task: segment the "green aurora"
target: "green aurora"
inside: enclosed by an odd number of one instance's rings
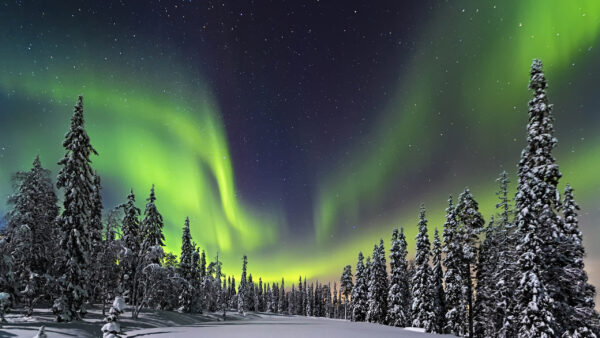
[[[562,184],[569,182],[576,190],[576,196],[584,211],[598,212],[600,142],[597,119],[587,117],[588,127],[575,137],[568,135],[575,120],[590,113],[589,108],[570,111],[583,97],[571,85],[581,89],[596,83],[585,73],[600,57],[596,47],[600,26],[600,2],[596,1],[528,1],[469,1],[434,6],[420,30],[412,56],[402,62],[407,64],[385,109],[375,113],[378,121],[367,136],[370,141],[347,145],[350,156],[331,160],[314,193],[314,237],[298,239],[290,238],[285,214],[275,198],[269,206],[252,205],[252,195],[238,193],[225,127],[209,84],[193,82],[187,62],[166,55],[155,59],[153,72],[120,64],[116,55],[114,61],[77,51],[48,48],[29,52],[24,41],[7,30],[0,40],[0,90],[8,103],[1,108],[0,144],[7,144],[10,151],[1,151],[0,195],[10,194],[10,173],[27,168],[38,152],[45,166],[57,172],[56,160],[62,155],[61,143],[76,96],[82,93],[88,131],[99,156],[92,160],[103,180],[105,201],[123,201],[131,186],[141,208],[152,184],[156,184],[157,204],[166,221],[165,231],[167,250],[178,253],[184,217],[190,216],[193,238],[212,258],[218,250],[227,274],[239,274],[242,254],[249,254],[249,271],[265,280],[297,280],[298,275],[325,280],[336,278],[345,264],[354,264],[359,249],[368,254],[381,236],[388,244],[392,229],[403,225],[409,238],[415,237],[419,203],[425,202],[431,231],[442,224],[448,193],[456,195],[468,184],[487,218],[493,214],[495,178],[502,168],[513,173],[525,138],[528,68],[533,57],[542,59],[550,82],[550,101],[555,103],[559,146],[556,155],[563,174]],[[582,221],[589,254],[588,269],[596,286],[600,281],[598,236],[589,236],[592,228],[591,214],[583,214]],[[432,159],[450,151],[456,159],[446,163],[446,168],[429,168]],[[469,143],[477,153],[490,155],[490,163],[472,163],[482,159],[448,147],[460,149]],[[398,196],[393,188],[406,185],[415,191],[409,196]],[[144,54],[132,49],[126,53],[135,58]],[[380,204],[392,206],[380,213]],[[88,42],[102,48],[102,41]],[[411,184],[416,175],[425,178]]]

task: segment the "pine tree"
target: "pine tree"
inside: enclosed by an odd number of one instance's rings
[[[496,205],[497,212],[496,223],[496,257],[491,259],[498,261],[494,268],[491,279],[495,284],[492,288],[492,292],[491,299],[495,301],[494,314],[494,322],[495,332],[499,335],[505,337],[511,337],[516,335],[516,319],[511,309],[514,305],[513,297],[515,288],[517,283],[517,264],[515,228],[512,218],[513,212],[508,197],[508,187],[509,181],[507,171],[503,171],[498,179],[496,180],[499,184],[499,189],[496,193],[500,201]]]
[[[262,279],[259,276],[258,295],[258,310],[256,311],[264,312],[265,310],[265,303],[263,287]]]
[[[59,320],[69,321],[73,318],[81,319],[86,312],[84,304],[88,300],[87,287],[89,280],[88,267],[90,263],[89,254],[92,232],[90,225],[92,222],[90,210],[94,208],[93,202],[91,198],[94,187],[93,179],[94,174],[90,164],[90,153],[97,154],[96,150],[92,147],[84,125],[82,96],[79,96],[77,104],[75,105],[70,128],[65,137],[63,144],[66,151],[65,156],[57,163],[62,167],[57,178],[57,187],[63,189],[64,193],[63,210],[57,221],[62,233],[62,239],[61,244],[64,254],[62,294],[57,300],[54,308]]]
[[[141,270],[143,269],[142,262],[144,255],[142,252],[142,241],[139,218],[141,210],[135,206],[135,196],[132,189],[127,198],[127,202],[121,205],[124,212],[124,217],[122,223],[122,230],[123,234],[122,241],[125,247],[125,253],[123,256],[124,278],[124,286],[129,295],[129,303],[133,304],[137,303],[137,292],[136,292],[140,277],[142,276]]]
[[[186,218],[182,232],[182,241],[180,259],[180,263],[179,268],[183,277],[188,280],[192,280],[193,270],[193,265],[192,258],[193,260],[194,247],[192,244],[192,239],[190,231],[190,224],[189,217]]]
[[[446,331],[458,336],[463,336],[466,332],[466,304],[463,289],[464,281],[463,283],[462,248],[458,231],[459,227],[455,208],[452,199],[451,195],[448,200],[448,207],[446,210],[446,221],[443,226],[444,228],[443,232],[444,242],[443,252],[445,256],[442,264],[446,267],[444,278],[446,289],[446,305],[447,309],[446,316]]]
[[[352,320],[360,322],[361,321],[365,321],[366,317],[367,307],[367,295],[368,291],[367,278],[368,278],[367,271],[365,267],[363,262],[364,258],[362,252],[359,252],[358,256],[358,260],[356,268],[356,279],[355,284],[352,290]]]
[[[463,263],[463,280],[466,291],[468,330],[469,337],[473,337],[473,279],[472,272],[476,266],[477,258],[477,250],[479,243],[479,237],[485,222],[478,210],[478,205],[468,188],[459,196],[459,202],[456,207],[457,218],[460,224],[459,233],[461,244],[463,247],[463,253],[462,257]]]
[[[369,282],[368,295],[368,305],[367,320],[370,322],[384,324],[387,317],[387,301],[388,285],[385,254],[383,243],[383,239],[381,239],[379,247],[376,245],[374,246],[373,257]]]
[[[415,274],[412,278],[412,293],[413,301],[411,311],[412,309],[412,326],[423,328],[428,332],[432,332],[434,327],[433,296],[432,291],[430,288],[431,273],[431,268],[429,264],[430,254],[430,244],[427,232],[427,221],[425,217],[425,207],[421,204],[420,214],[419,231],[416,240]]]
[[[497,234],[494,222],[494,218],[492,217],[486,228],[486,233],[485,238],[479,247],[478,262],[476,270],[476,297],[474,305],[474,335],[477,337],[491,337],[496,335],[496,327],[494,322],[495,314],[495,304],[496,300],[492,297],[493,289],[496,283],[493,279],[493,270],[497,262],[496,258],[497,242]]]
[[[244,314],[248,311],[248,304],[246,304],[247,292],[247,257],[245,254],[243,257],[243,262],[242,273],[240,282],[238,290],[238,312]]]
[[[532,64],[529,87],[534,93],[534,97],[529,103],[529,121],[527,127],[527,144],[521,155],[518,172],[518,186],[515,199],[516,207],[516,220],[519,242],[517,246],[519,273],[519,282],[515,291],[515,303],[513,309],[518,325],[517,334],[521,336],[536,337],[548,337],[557,336],[555,329],[555,318],[552,312],[552,300],[549,295],[546,276],[544,271],[552,266],[551,258],[557,254],[553,245],[552,233],[558,233],[559,218],[556,212],[559,206],[559,194],[556,188],[561,174],[552,155],[552,150],[557,142],[553,135],[553,115],[545,91],[547,85],[540,60],[535,59]]]
[[[117,264],[119,251],[120,251],[122,247],[120,241],[115,240],[115,235],[118,224],[115,218],[110,213],[104,230],[104,238],[99,249],[98,256],[97,279],[98,283],[97,287],[102,305],[102,314],[105,315],[107,302],[117,296],[119,283],[119,267]]]
[[[406,240],[402,228],[399,234],[398,229],[394,229],[392,236],[392,246],[390,250],[390,261],[391,275],[390,288],[388,294],[388,317],[387,321],[389,325],[400,327],[404,327],[411,324],[409,321],[410,317],[409,288],[409,284],[407,268],[408,264],[406,258],[408,253]]]
[[[164,246],[164,236],[162,232],[163,225],[163,220],[162,216],[159,212],[155,204],[156,199],[154,186],[153,184],[148,198],[146,206],[144,213],[144,218],[142,222],[142,227],[144,234],[144,239],[148,242],[149,246]]]
[[[201,253],[200,264],[200,277],[203,278],[206,276],[206,255],[204,250],[203,249]]]
[[[281,288],[279,290],[279,297],[278,308],[277,312],[280,313],[285,313],[286,309],[285,298],[285,290],[284,279],[282,278]]]
[[[434,321],[433,332],[440,333],[445,333],[445,317],[446,313],[445,294],[443,286],[443,271],[441,262],[442,258],[442,250],[441,243],[437,228],[436,228],[434,233],[433,250],[433,265],[431,283],[430,289],[433,293],[433,305]]]
[[[305,297],[304,290],[302,282],[302,278],[303,277],[299,276],[298,289],[298,295],[297,314],[300,315],[304,315],[305,313]]]
[[[351,265],[344,266],[344,269],[340,281],[340,287],[341,291],[345,298],[344,307],[344,319],[347,319],[347,307],[346,305],[349,301],[349,296],[351,295],[353,288],[352,274],[351,269]]]
[[[556,317],[560,322],[566,336],[592,337],[592,333],[598,335],[600,328],[594,302],[595,287],[588,283],[588,278],[584,268],[585,251],[582,244],[582,235],[579,229],[577,214],[579,207],[575,201],[572,187],[568,183],[565,189],[562,208],[563,214],[563,222],[561,222],[560,244],[558,250],[561,254],[559,264],[560,269],[555,272],[554,276],[560,283],[560,293],[553,297],[559,302],[558,308],[562,315]]]
[[[179,270],[180,274],[184,279],[181,293],[179,296],[179,301],[180,311],[188,313],[192,311],[195,290],[193,283],[194,270],[193,257],[195,249],[191,238],[189,217],[186,218],[182,232],[182,241],[180,257]]]
[[[91,277],[88,286],[88,293],[92,300],[96,300],[98,291],[99,277],[101,274],[99,270],[100,264],[100,258],[99,256],[102,251],[103,244],[102,237],[103,228],[104,228],[102,221],[102,213],[103,207],[101,193],[101,184],[100,177],[97,172],[94,172],[94,187],[91,198],[93,207],[91,211],[92,225],[91,223],[92,234],[91,232],[90,260],[92,264],[90,268]]]
[[[255,293],[253,280],[251,272],[248,277],[247,289],[245,302],[247,305],[248,310],[253,310],[254,308],[254,295]]]
[[[59,215],[58,202],[50,176],[50,171],[42,167],[37,155],[30,171],[17,173],[14,177],[15,193],[7,199],[12,208],[7,215],[7,226],[2,233],[7,237],[1,249],[12,257],[11,264],[17,273],[17,290],[12,290],[14,296],[19,290],[26,305],[26,316],[31,314],[35,303],[49,292],[42,287],[46,274],[53,274],[53,258],[59,248],[54,244],[59,241],[55,225],[55,218]],[[5,285],[0,284],[8,290],[10,284]],[[7,272],[6,277],[11,276]]]

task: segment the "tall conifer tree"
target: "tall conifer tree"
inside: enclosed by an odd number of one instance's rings
[[[352,290],[352,320],[360,322],[361,321],[365,321],[368,304],[367,303],[367,299],[368,287],[367,283],[368,279],[367,270],[363,262],[364,258],[362,252],[359,252],[357,264],[356,269],[356,279],[355,284]]]
[[[445,294],[443,284],[443,272],[441,260],[442,260],[442,246],[437,227],[434,232],[433,251],[433,258],[432,262],[433,266],[432,270],[431,287],[430,287],[433,294],[433,301],[434,325],[433,331],[437,333],[444,333],[445,329],[445,317],[446,313]]]
[[[550,296],[546,271],[552,266],[552,257],[556,255],[552,234],[558,233],[560,220],[557,213],[560,203],[557,185],[561,174],[552,153],[557,141],[554,135],[552,108],[545,92],[547,85],[541,62],[537,59],[532,62],[529,87],[533,92],[533,99],[529,101],[529,121],[527,127],[527,144],[521,154],[518,169],[518,185],[515,199],[516,207],[516,222],[519,240],[517,247],[518,262],[520,276],[515,292],[515,303],[513,309],[517,325],[517,334],[521,336],[538,337],[552,337],[558,335],[555,324],[556,320],[552,311],[552,300]]]
[[[399,234],[398,229],[394,229],[392,236],[392,246],[390,250],[390,261],[391,277],[390,286],[388,294],[388,324],[393,326],[404,327],[411,324],[409,321],[410,317],[409,288],[409,284],[407,268],[407,245],[403,230],[403,228]]]
[[[155,204],[156,199],[154,185],[153,185],[151,189],[150,194],[148,198],[144,213],[144,218],[142,222],[142,226],[145,238],[148,242],[149,246],[164,246],[164,236],[162,232],[163,225],[163,220],[162,216],[159,212]]]
[[[466,295],[468,327],[468,333],[469,337],[473,337],[473,302],[474,298],[473,291],[473,278],[472,274],[477,262],[477,249],[479,245],[479,235],[483,229],[484,224],[484,220],[478,209],[478,205],[468,188],[459,196],[459,201],[456,207],[456,212],[459,223],[459,235],[463,249],[462,260],[463,267],[462,271],[464,275],[463,279]]]
[[[427,221],[425,217],[425,207],[421,204],[420,212],[419,231],[416,238],[416,247],[415,272],[412,278],[412,294],[413,300],[411,309],[412,313],[412,326],[423,328],[428,332],[432,332],[434,327],[433,296],[430,286],[430,282],[432,273],[429,263],[430,257],[430,244],[427,232]]]
[[[64,256],[62,296],[55,304],[54,310],[58,316],[58,320],[69,321],[73,318],[80,319],[86,312],[84,304],[88,300],[87,285],[89,281],[89,250],[91,246],[92,228],[92,223],[91,211],[94,207],[91,196],[94,189],[94,173],[90,164],[90,154],[97,154],[96,150],[92,147],[84,125],[83,108],[83,97],[79,96],[71,121],[71,125],[62,146],[66,149],[65,156],[57,163],[62,167],[57,178],[57,187],[64,190],[63,212],[58,219],[58,224],[62,232],[62,245]]]
[[[368,291],[368,308],[367,317],[368,321],[382,324],[386,322],[387,312],[388,278],[386,268],[385,250],[383,240],[381,238],[379,246],[374,245],[373,258]]]

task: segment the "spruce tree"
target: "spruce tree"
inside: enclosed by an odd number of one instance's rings
[[[30,315],[36,302],[48,294],[48,290],[43,287],[45,276],[55,273],[52,268],[56,254],[59,248],[56,244],[59,240],[55,225],[55,220],[59,212],[57,199],[50,176],[50,171],[43,168],[37,155],[30,171],[16,173],[13,178],[16,192],[8,198],[8,203],[12,208],[7,215],[7,226],[2,232],[6,238],[0,249],[13,258],[9,261],[17,273],[17,281],[15,289],[10,290],[9,283],[0,286],[9,291],[15,296],[20,292],[26,306],[26,315]],[[6,283],[12,274],[6,273]]]
[[[367,321],[383,324],[386,322],[387,314],[387,309],[388,279],[386,268],[386,260],[383,239],[381,239],[379,246],[375,245],[373,253],[373,259],[369,283],[368,296],[369,301],[368,304]]]
[[[248,304],[246,304],[247,292],[247,257],[245,254],[243,257],[243,262],[242,273],[240,282],[238,290],[238,312],[245,315],[248,309]]]
[[[534,92],[533,99],[529,101],[529,121],[527,127],[527,144],[521,154],[518,169],[518,185],[515,199],[516,207],[516,221],[519,241],[517,247],[519,274],[519,282],[515,291],[515,302],[513,309],[518,324],[516,332],[519,336],[538,337],[548,337],[557,336],[552,305],[553,301],[549,294],[548,281],[545,271],[552,266],[552,260],[556,253],[552,234],[560,233],[558,228],[560,221],[557,212],[560,202],[556,187],[561,174],[551,152],[557,142],[554,136],[552,111],[545,90],[547,85],[541,62],[537,59],[532,62],[529,88]]]
[[[192,279],[193,269],[193,264],[192,260],[193,258],[194,248],[192,244],[192,239],[190,231],[190,224],[189,217],[186,218],[182,232],[182,241],[181,248],[180,261],[179,268],[182,276],[189,281]]]
[[[188,313],[192,311],[195,290],[193,281],[194,273],[194,269],[193,258],[195,250],[190,231],[190,226],[189,217],[186,218],[182,232],[182,241],[180,257],[179,272],[183,279],[183,285],[178,302],[180,311]]]
[[[494,218],[492,217],[486,228],[486,233],[484,241],[480,244],[476,272],[476,297],[474,305],[474,335],[477,337],[491,337],[496,335],[495,316],[495,304],[496,300],[492,298],[493,290],[495,283],[493,279],[494,266],[498,263],[496,254],[497,246],[497,234],[494,222]]]
[[[468,333],[469,337],[473,337],[473,279],[472,272],[476,266],[477,258],[477,249],[479,245],[479,235],[483,228],[485,222],[478,210],[478,205],[468,188],[459,196],[459,202],[456,207],[456,212],[460,227],[459,234],[463,250],[462,258],[463,262],[463,280],[466,294],[468,327]]]
[[[90,154],[97,154],[96,150],[91,146],[84,124],[82,96],[79,96],[71,121],[71,125],[62,146],[66,149],[65,156],[57,163],[62,167],[57,178],[57,187],[64,190],[63,211],[56,221],[62,232],[61,246],[64,255],[63,259],[61,297],[55,302],[54,311],[60,321],[69,321],[73,318],[81,319],[86,312],[84,305],[88,299],[87,286],[89,279],[89,251],[92,233],[91,226],[92,222],[91,211],[94,207],[91,196],[94,189],[94,173],[90,164]]]
[[[281,286],[279,290],[279,296],[278,309],[278,313],[285,313],[286,309],[285,294],[285,287],[284,280],[282,277],[282,281]]]
[[[588,283],[588,278],[584,268],[585,251],[582,244],[582,235],[579,229],[577,214],[579,207],[575,201],[572,187],[568,183],[565,189],[562,208],[563,214],[563,219],[561,223],[560,243],[557,251],[561,253],[559,264],[560,269],[555,272],[554,276],[559,282],[561,292],[555,296],[555,301],[560,301],[558,308],[562,315],[557,317],[564,332],[563,334],[570,337],[590,337],[594,334],[598,335],[600,328],[594,301],[595,287]]]
[[[121,205],[124,212],[124,217],[122,223],[122,241],[125,247],[125,253],[122,258],[123,262],[124,276],[123,274],[124,286],[129,296],[128,302],[135,305],[137,295],[136,290],[143,267],[141,265],[144,255],[141,251],[142,247],[139,216],[140,216],[140,209],[135,206],[135,196],[132,189],[127,198],[127,202]]]
[[[96,300],[97,296],[100,272],[99,270],[100,266],[100,258],[99,256],[102,251],[103,246],[102,237],[103,228],[104,228],[102,221],[102,213],[103,207],[101,193],[101,184],[100,177],[97,172],[94,172],[94,177],[93,182],[94,184],[91,198],[93,207],[91,213],[92,222],[91,227],[92,231],[90,245],[90,260],[92,264],[90,268],[90,282],[88,285],[88,294],[92,300]]]
[[[425,207],[421,204],[420,212],[419,231],[416,238],[416,247],[415,272],[412,278],[412,295],[413,299],[411,311],[413,320],[412,325],[415,327],[424,328],[426,332],[432,332],[434,327],[433,298],[433,293],[430,287],[430,283],[432,272],[429,264],[430,254],[430,244],[427,232],[427,221],[425,217]]]
[[[390,263],[391,275],[390,288],[388,294],[388,317],[387,321],[389,325],[400,327],[404,327],[411,324],[410,321],[409,284],[407,266],[408,264],[406,259],[407,255],[407,243],[402,228],[399,234],[398,229],[394,229],[392,236],[392,246],[390,250]]]
[[[344,305],[344,319],[347,319],[347,304],[349,301],[349,296],[351,295],[353,288],[351,265],[344,266],[344,269],[340,281],[340,287],[341,291],[344,296],[345,300]],[[341,302],[341,298],[339,301]]]
[[[466,304],[463,289],[464,281],[463,283],[462,247],[459,235],[459,226],[455,209],[451,195],[448,200],[448,206],[446,213],[443,233],[444,241],[443,252],[445,256],[443,260],[443,264],[446,268],[444,275],[444,280],[446,288],[446,305],[447,309],[446,316],[446,327],[445,331],[461,337],[466,333]]]
[[[436,228],[434,233],[433,250],[433,259],[432,261],[433,265],[431,283],[430,289],[433,293],[433,303],[434,323],[433,332],[440,333],[445,333],[445,317],[446,313],[445,294],[443,284],[443,271],[441,262],[442,258],[442,247],[437,228]]]
[[[513,297],[515,288],[517,283],[517,264],[515,226],[512,220],[513,214],[508,196],[508,187],[509,181],[507,172],[504,170],[496,181],[499,183],[499,189],[496,193],[500,201],[496,204],[497,214],[495,219],[496,229],[496,257],[491,259],[496,261],[492,274],[491,280],[495,282],[492,291],[491,299],[495,301],[494,314],[494,324],[495,330],[500,336],[507,337],[515,336],[516,318],[511,310],[514,305]]]
[[[365,321],[366,317],[367,307],[367,294],[368,290],[367,279],[367,272],[363,262],[364,258],[362,252],[359,252],[357,264],[356,269],[356,279],[355,284],[352,290],[352,320],[360,322],[361,321]]]
[[[156,199],[154,186],[153,184],[148,198],[144,213],[144,218],[142,222],[142,228],[144,233],[144,237],[147,242],[149,246],[164,246],[164,236],[162,232],[163,225],[163,220],[162,216],[159,212],[155,204]]]
[[[123,234],[122,239],[126,248],[133,253],[137,253],[141,245],[141,233],[139,217],[141,212],[140,209],[135,206],[135,195],[132,189],[127,197],[127,202],[122,205],[124,212],[124,218],[122,224],[122,230]]]
[[[203,278],[206,276],[206,255],[204,250],[203,249],[201,253],[200,264],[200,277]]]

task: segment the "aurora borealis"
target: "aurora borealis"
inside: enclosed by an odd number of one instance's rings
[[[184,218],[190,216],[193,239],[212,257],[219,251],[227,274],[238,274],[243,253],[249,255],[249,269],[254,275],[273,280],[280,277],[295,281],[300,274],[316,279],[337,278],[345,264],[354,264],[359,249],[368,254],[382,236],[388,245],[393,227],[404,227],[408,238],[415,237],[419,203],[425,202],[430,226],[442,227],[446,197],[469,186],[487,218],[493,214],[495,179],[504,168],[513,175],[526,136],[528,69],[534,56],[544,61],[559,143],[555,154],[563,174],[561,188],[569,182],[582,209],[580,220],[588,253],[587,267],[593,283],[600,287],[600,250],[597,219],[600,215],[600,181],[596,175],[600,157],[598,80],[600,76],[600,3],[596,1],[426,1],[418,5],[394,1],[373,3],[348,1],[275,2],[277,3],[189,1],[163,2],[61,2],[60,6],[40,2],[0,2],[0,196],[11,192],[10,174],[28,168],[36,154],[56,175],[62,140],[77,96],[82,93],[88,132],[99,155],[92,161],[102,178],[104,205],[107,210],[123,201],[132,187],[141,208],[152,184],[156,184],[157,205],[164,217],[167,249],[178,253]],[[4,215],[6,198],[2,198],[0,209]]]

